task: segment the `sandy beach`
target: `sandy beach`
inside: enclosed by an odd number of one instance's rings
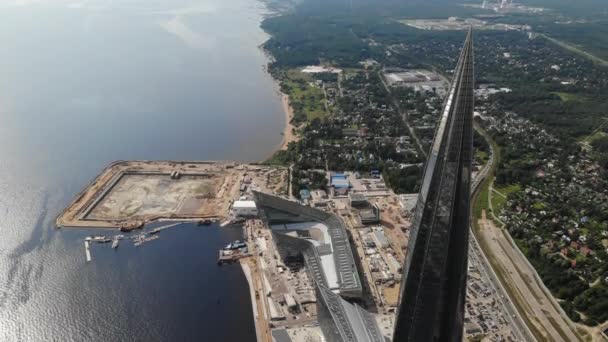
[[[286,124],[283,133],[283,138],[282,142],[280,146],[280,150],[286,150],[290,142],[296,142],[299,138],[294,132],[295,126],[291,122],[294,114],[293,109],[289,104],[289,97],[287,94],[281,93],[282,104],[285,115]]]

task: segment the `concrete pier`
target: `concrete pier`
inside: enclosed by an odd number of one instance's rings
[[[91,259],[90,244],[90,237],[87,237],[84,242],[85,249],[86,261],[89,262],[90,262],[92,258]]]
[[[222,250],[220,250],[219,253],[218,260],[218,264],[220,265],[224,263],[229,263],[237,261],[242,258],[248,257],[252,255],[250,253],[246,253],[236,252],[232,254],[228,255],[224,255]]]

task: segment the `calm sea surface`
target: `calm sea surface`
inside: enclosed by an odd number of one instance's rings
[[[101,245],[92,245],[93,262],[85,263],[83,239],[91,230],[55,230],[53,222],[59,211],[109,162],[122,159],[212,159],[254,161],[267,157],[280,142],[284,118],[273,80],[262,70],[267,61],[258,47],[267,37],[258,27],[265,9],[257,0],[5,0],[0,3],[0,283],[0,341],[247,341],[255,339],[250,300],[245,279],[238,266],[216,267],[217,248],[241,235],[238,228],[198,227],[186,224],[161,232],[161,238],[136,248],[124,240],[117,250]]]

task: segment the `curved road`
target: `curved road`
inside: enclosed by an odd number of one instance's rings
[[[470,241],[469,252],[479,259],[485,274],[490,279],[495,293],[497,293],[500,301],[519,341],[536,341],[536,339],[518,312],[505,289],[494,271],[480,246],[471,226]],[[495,156],[492,145],[488,140],[490,151],[490,157],[488,162],[480,172],[476,176],[473,180],[471,186],[471,194],[474,196],[492,168],[494,163]]]

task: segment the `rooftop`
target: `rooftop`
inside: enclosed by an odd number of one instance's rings
[[[238,200],[233,202],[233,207],[244,208],[256,208],[256,206],[255,201],[249,200]]]
[[[361,295],[362,287],[344,225],[340,218],[335,215],[274,196],[259,192],[253,192],[261,210],[261,216],[273,230],[281,226],[285,229],[308,230],[314,236],[313,228],[322,233],[316,239],[308,240],[310,247],[304,256],[312,270],[309,270],[316,281],[333,289],[337,282],[337,288],[342,295],[357,297]],[[317,267],[323,270],[319,273]]]
[[[335,328],[330,329],[326,328],[327,324],[321,326],[327,340],[334,338],[338,338],[343,341],[362,342],[381,342],[385,341],[376,321],[372,315],[360,307],[356,305],[351,304],[321,285],[317,284],[317,291],[319,299],[319,304],[324,306],[328,310]]]

